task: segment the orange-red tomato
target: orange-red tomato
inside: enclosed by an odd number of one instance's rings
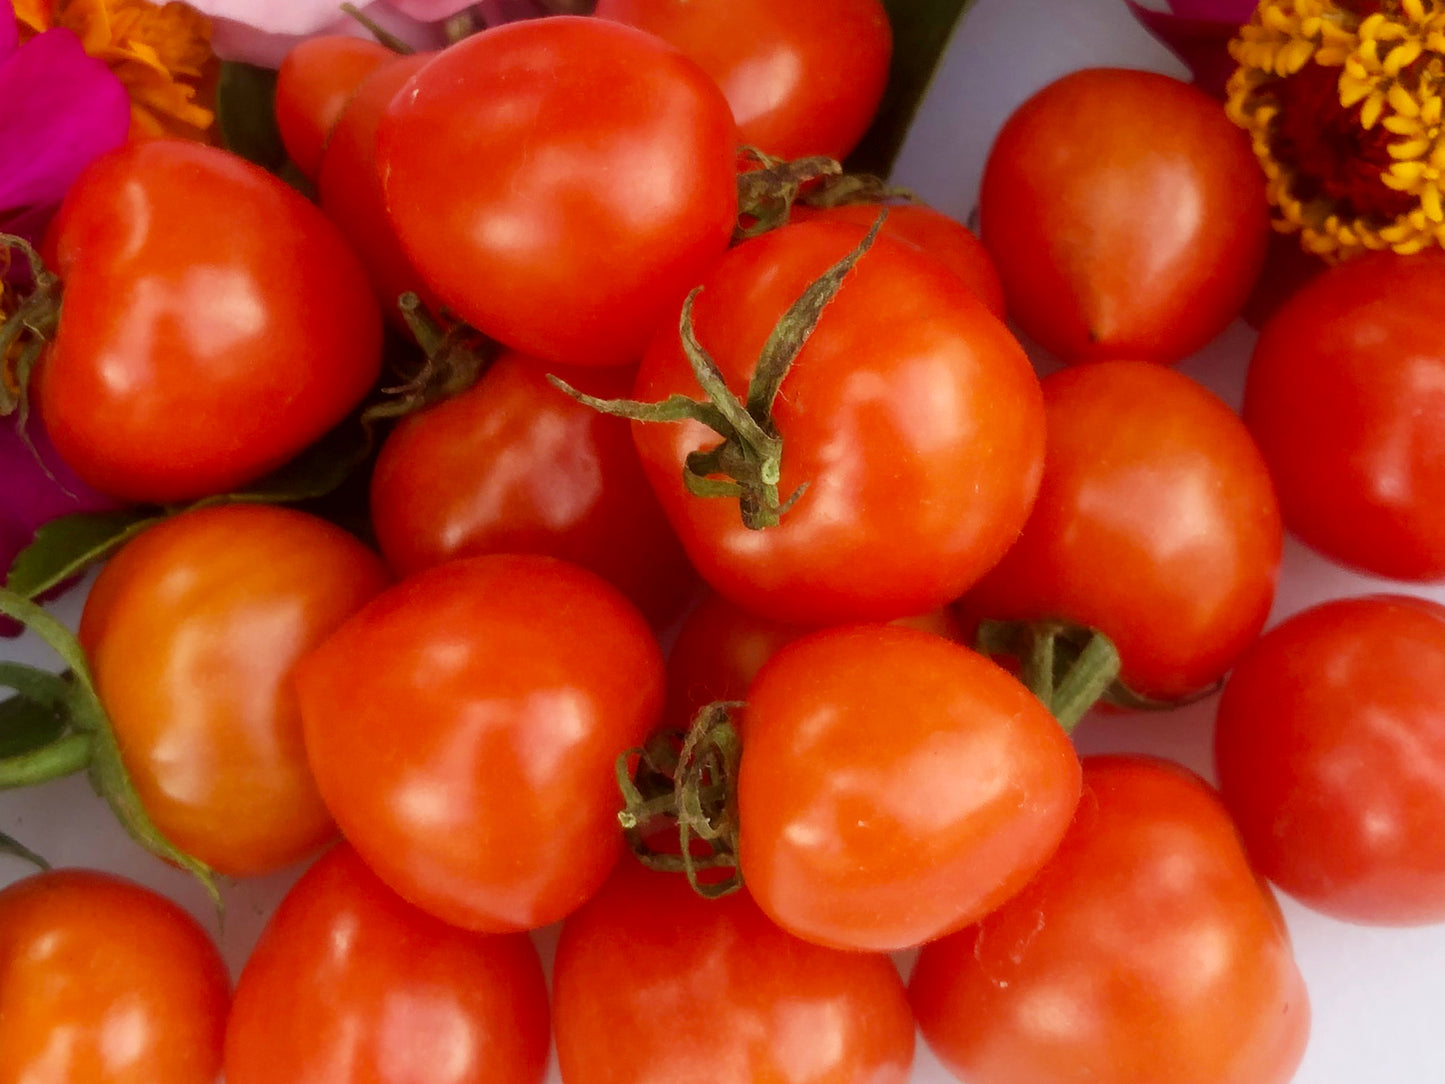
[[[275,115],[281,139],[291,159],[306,177],[315,180],[322,164],[324,147],[349,98],[372,72],[398,55],[373,40],[343,35],[313,37],[299,42],[283,59],[277,75],[275,94]]]

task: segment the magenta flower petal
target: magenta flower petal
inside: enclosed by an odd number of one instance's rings
[[[0,64],[0,190],[0,213],[58,203],[71,182],[94,157],[124,142],[130,125],[130,102],[125,88],[105,64],[86,55],[77,36],[67,29],[54,29],[39,35],[19,47]]]
[[[18,21],[14,14],[13,5],[10,0],[0,0],[0,64],[15,51],[18,45]]]
[[[1227,81],[1236,67],[1228,52],[1228,44],[1242,24],[1248,21],[1257,6],[1255,0],[1167,0],[1167,9],[1160,6],[1166,0],[1151,0],[1147,6],[1135,0],[1124,1],[1145,28],[1176,54],[1190,69],[1198,86],[1214,96],[1223,98]]]

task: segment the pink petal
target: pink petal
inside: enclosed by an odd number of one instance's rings
[[[414,19],[430,22],[441,21],[471,6],[476,0],[386,0],[387,5]]]
[[[15,16],[11,0],[0,0],[0,64],[18,47],[18,21]]]
[[[210,16],[253,28],[267,34],[302,36],[318,33],[329,24],[335,22],[341,0],[189,0],[190,6]]]
[[[1250,18],[1255,6],[1254,0],[1168,0],[1171,11],[1161,11],[1132,0],[1124,0],[1140,23],[1180,58],[1192,71],[1196,85],[1214,96],[1223,98],[1226,84],[1236,65],[1228,53],[1228,44],[1242,24]]]
[[[212,50],[223,59],[239,61],[276,69],[288,52],[300,41],[317,34],[342,34],[369,38],[369,32],[351,17],[343,15],[322,25],[316,30],[298,34],[270,33],[253,25],[224,18],[214,19],[212,31]],[[362,8],[363,14],[419,51],[442,48],[447,42],[441,26],[416,21],[400,13],[386,3],[374,3]]]
[[[10,211],[57,203],[73,180],[93,158],[125,141],[130,123],[130,102],[124,87],[103,63],[86,55],[78,38],[68,29],[54,29],[34,37],[0,63],[0,182],[0,211]]]

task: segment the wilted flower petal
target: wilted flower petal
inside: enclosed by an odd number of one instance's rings
[[[1222,98],[1225,84],[1236,66],[1228,54],[1228,43],[1241,25],[1249,20],[1256,8],[1256,0],[1124,0],[1142,25],[1179,57],[1193,72],[1196,84],[1209,93]]]
[[[299,33],[273,31],[252,21],[220,17],[213,18],[211,46],[218,57],[272,68],[277,68],[288,52],[300,41],[317,34],[344,34],[366,37],[369,33],[358,21],[346,15],[337,15],[338,3],[330,8],[331,18],[313,30]],[[418,21],[405,15],[388,3],[374,3],[367,6],[358,5],[365,16],[418,51],[437,50],[447,43],[442,25]]]

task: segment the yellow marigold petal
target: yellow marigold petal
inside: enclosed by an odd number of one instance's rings
[[[1386,92],[1386,96],[1391,108],[1401,115],[1415,117],[1420,115],[1421,107],[1412,94],[1400,83],[1396,82],[1391,84]],[[1365,127],[1372,127],[1368,123]]]
[[[1326,67],[1342,67],[1346,62],[1353,48],[1353,41],[1338,45],[1322,45],[1317,48],[1314,55],[1315,62]]]
[[[1445,103],[1438,92],[1433,91],[1424,98],[1421,109],[1420,119],[1425,125],[1433,127],[1440,125],[1442,118],[1442,107],[1445,107]]]
[[[1424,22],[1426,15],[1422,0],[1401,0],[1401,9],[1403,14],[1413,21],[1418,22]]]
[[[1390,225],[1382,228],[1378,232],[1380,237],[1388,244],[1393,245],[1405,240],[1414,235],[1416,231],[1407,221],[1397,221]]]
[[[1387,149],[1392,158],[1407,160],[1420,158],[1429,152],[1433,144],[1429,138],[1418,138],[1402,142],[1390,144]]]
[[[1414,138],[1429,138],[1426,134],[1426,126],[1423,121],[1423,117],[1414,117],[1404,116],[1397,113],[1382,117],[1381,126],[1388,131],[1397,135]]]
[[[1426,164],[1417,160],[1396,162],[1382,173],[1380,178],[1383,184],[1398,191],[1410,191],[1425,179]]]
[[[1428,158],[1428,166],[1437,171],[1445,168],[1445,142],[1439,142],[1432,150]]]
[[[1393,250],[1399,255],[1412,255],[1420,253],[1430,246],[1432,239],[1422,236],[1416,236],[1392,246]]]
[[[1282,76],[1292,75],[1301,70],[1312,58],[1314,51],[1313,43],[1307,40],[1293,40],[1280,49],[1275,59],[1275,71]]]
[[[1341,105],[1347,108],[1353,107],[1365,99],[1374,89],[1374,81],[1363,78],[1358,78],[1346,73],[1341,75],[1339,82],[1339,96]]]
[[[1433,184],[1424,188],[1420,193],[1421,207],[1427,217],[1431,222],[1438,223],[1445,222],[1445,205],[1442,205],[1441,193],[1438,186]]]
[[[1360,120],[1362,127],[1368,130],[1373,128],[1383,114],[1386,99],[1378,92],[1373,92],[1366,98],[1361,108]]]
[[[1419,59],[1423,53],[1423,44],[1417,39],[1409,39],[1402,42],[1391,49],[1384,62],[1384,71],[1386,75],[1392,78],[1398,77],[1401,71]]]

